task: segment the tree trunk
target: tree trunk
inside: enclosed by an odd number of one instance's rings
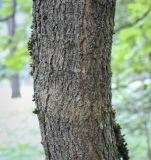
[[[42,142],[46,156],[46,160],[115,160],[119,159],[117,152],[117,144],[112,121],[111,94],[111,69],[110,65],[111,59],[111,52],[112,38],[114,23],[115,0],[54,0],[33,0],[33,32],[29,44],[30,54],[33,58],[34,97],[37,107],[37,108],[34,112],[38,114],[42,138]]]
[[[20,89],[20,81],[19,76],[16,72],[16,74],[13,74],[11,77],[11,87],[12,93],[11,97],[13,98],[20,97],[21,96]]]
[[[13,73],[11,76],[10,82],[11,86],[12,96],[10,97],[14,98],[19,97],[21,96],[20,89],[20,80],[19,73]],[[16,19],[15,21],[16,11],[15,13],[9,20],[8,18],[7,24],[8,30],[8,34],[10,38],[9,39],[9,43],[12,43],[14,39],[13,39],[15,35],[16,31]],[[16,51],[17,47],[15,46],[11,48],[9,52],[9,55],[11,55]],[[16,10],[17,4],[16,5],[16,0],[13,0],[12,9],[13,11]],[[15,59],[14,60],[15,62]]]

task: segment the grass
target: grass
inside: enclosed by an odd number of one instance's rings
[[[1,98],[0,105],[0,156],[0,160],[44,160],[44,155],[42,146],[40,142],[41,141],[41,137],[39,127],[37,116],[32,113],[32,110],[35,108],[33,103],[32,102],[32,88],[27,86],[22,88],[22,96],[21,98],[13,99],[10,98],[10,92],[11,94],[9,87],[2,87],[1,85],[0,92],[0,100]]]

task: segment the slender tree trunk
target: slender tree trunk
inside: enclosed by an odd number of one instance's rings
[[[16,74],[13,74],[11,77],[11,87],[12,93],[11,97],[14,98],[21,96],[20,89],[20,81],[19,76],[16,72]]]
[[[14,98],[19,97],[21,96],[20,89],[20,80],[19,75],[16,71],[16,73],[12,74],[10,81],[12,93],[12,96],[10,97]],[[14,14],[7,22],[8,30],[8,34],[10,38],[10,43],[12,42],[16,32],[16,24],[15,15],[17,14]],[[11,55],[15,52],[16,48],[16,46],[14,46],[14,47],[10,49],[10,51],[9,55]],[[16,0],[13,0],[12,10],[16,10],[16,4],[17,6],[16,1]],[[14,60],[15,62],[15,59]]]
[[[3,0],[0,0],[0,8],[2,8],[3,4]]]
[[[111,52],[112,38],[114,23],[115,0],[33,0],[33,31],[29,46],[30,53],[33,58],[34,97],[37,107],[37,108],[34,112],[38,114],[42,138],[42,142],[46,156],[46,160],[115,160],[119,159],[116,151],[117,147],[112,120],[111,95],[111,69],[110,65],[111,59]]]

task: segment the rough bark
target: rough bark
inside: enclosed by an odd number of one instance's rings
[[[110,65],[111,59],[111,52],[112,38],[114,23],[115,0],[38,0],[33,0],[33,31],[29,46],[30,54],[33,58],[34,97],[37,108],[34,112],[38,114],[42,138],[42,142],[46,156],[46,160],[115,160],[119,159],[117,151],[117,144],[112,121],[111,92],[111,69]]]

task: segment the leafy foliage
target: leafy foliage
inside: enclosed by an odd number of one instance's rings
[[[151,98],[150,94],[151,90],[151,81],[150,77],[151,69],[150,63],[151,63],[151,25],[151,2],[148,0],[140,0],[134,1],[128,0],[124,1],[120,0],[117,3],[115,34],[114,38],[112,67],[113,69],[113,82],[112,86],[113,90],[113,103],[118,113],[118,119],[122,125],[123,131],[125,133],[129,148],[130,154],[130,159],[134,160],[149,159],[151,158],[150,151],[151,153],[151,145],[148,139],[151,139],[150,134],[151,136],[151,115],[149,114],[151,111]]]
[[[18,0],[16,4],[15,21],[16,25],[12,26],[8,23],[11,18],[7,20],[0,23],[0,27],[1,27],[3,32],[0,33],[1,38],[0,39],[0,69],[4,68],[7,70],[4,74],[0,74],[0,79],[8,78],[15,72],[19,72],[23,70],[24,70],[25,66],[29,64],[30,59],[27,55],[27,40],[29,36],[30,32],[30,26],[29,28],[32,19],[31,12],[32,2],[30,1]],[[2,16],[3,18],[8,17],[12,14],[12,11],[13,1],[9,2],[10,1],[2,1],[2,3],[0,11],[0,20]],[[13,27],[10,29],[14,29],[16,34],[12,35],[9,32],[9,27]],[[4,70],[0,70],[1,73]],[[25,26],[27,27],[22,27]]]

